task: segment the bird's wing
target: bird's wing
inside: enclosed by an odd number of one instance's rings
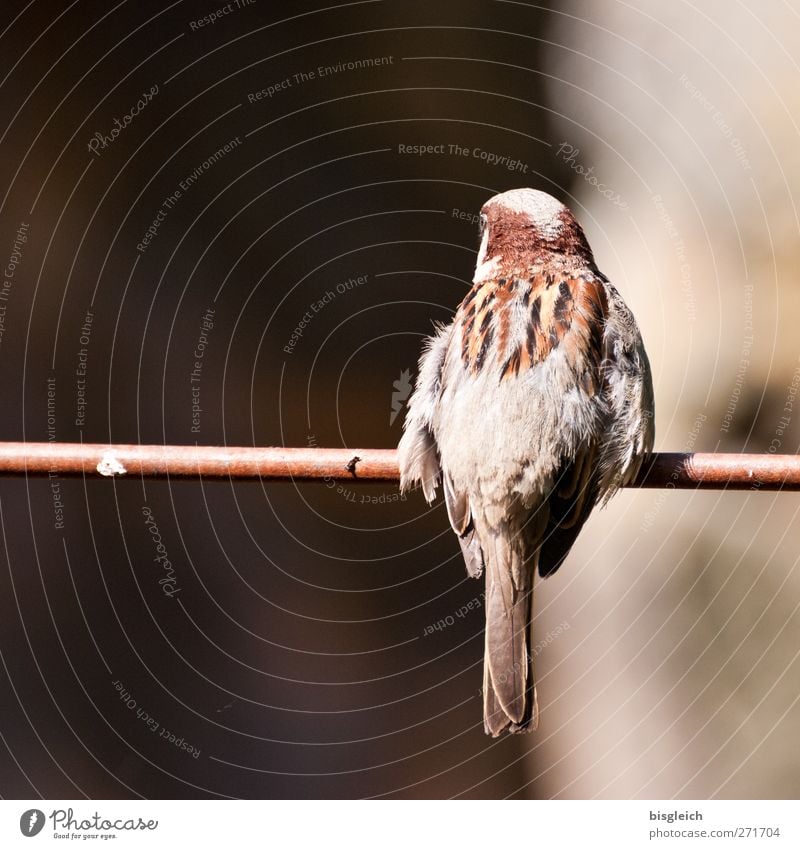
[[[563,457],[548,502],[550,514],[541,544],[539,571],[543,577],[553,574],[563,562],[596,503],[606,501],[637,474],[645,454],[653,449],[653,392],[649,364],[635,319],[617,291],[601,274],[583,274],[566,284],[573,295],[570,326],[561,343],[575,383],[590,395],[604,398],[607,406],[603,431],[579,447],[573,456]]]
[[[584,425],[585,431],[557,460],[550,490],[545,503],[537,508],[523,531],[532,547],[540,550],[538,565],[540,576],[546,577],[554,573],[565,559],[597,501],[598,495],[597,464],[597,442],[603,417],[604,373],[604,328],[608,313],[608,300],[602,280],[586,272],[560,281],[546,280],[544,286],[539,285],[533,305],[539,305],[532,325],[535,331],[535,348],[542,358],[552,357],[559,350],[565,382],[561,390],[565,393],[580,393],[585,399],[584,408],[597,410],[593,423]],[[541,513],[547,518],[542,523]]]
[[[556,572],[565,559],[597,502],[598,492],[598,482],[594,472],[596,460],[596,448],[594,444],[586,444],[572,460],[565,460],[555,479],[553,488],[547,503],[549,514],[540,546],[538,570],[541,577],[548,577]]]
[[[414,391],[409,400],[403,435],[398,446],[398,458],[401,476],[400,489],[404,492],[416,485],[420,485],[429,504],[434,500],[440,472],[439,457],[433,430],[433,419],[441,388],[442,371],[447,350],[453,330],[453,325],[439,327],[435,335],[427,339],[419,363],[419,371]]]
[[[598,321],[600,310],[596,309],[590,326],[602,329],[602,335],[585,333],[582,348],[593,353],[584,358],[590,369],[579,382],[589,383],[604,395],[608,402],[608,425],[600,441],[581,448],[573,459],[565,458],[549,500],[550,516],[540,553],[539,572],[543,577],[553,574],[563,562],[596,503],[605,503],[618,489],[631,481],[638,472],[645,455],[652,450],[654,433],[653,417],[654,399],[649,363],[635,319],[617,291],[604,277],[592,281],[587,293],[590,301],[602,308],[602,321]],[[600,361],[599,370],[590,367]],[[598,286],[602,286],[604,297],[600,295]]]
[[[475,530],[470,508],[468,495],[464,492],[456,493],[453,486],[450,476],[445,473],[443,479],[445,500],[451,525],[458,537],[464,557],[468,575],[477,579],[483,573],[484,565],[484,557]]]
[[[441,471],[433,427],[434,413],[441,393],[442,373],[447,352],[453,332],[453,325],[438,328],[436,335],[428,339],[419,362],[419,371],[414,392],[409,401],[403,436],[398,446],[398,456],[401,475],[401,490],[404,491],[419,483],[429,504],[433,501]],[[483,573],[484,559],[473,525],[468,496],[465,492],[456,492],[449,476],[445,475],[444,484],[445,499],[450,522],[459,539],[468,574],[472,577],[478,577]]]
[[[606,282],[609,310],[604,339],[605,356],[604,375],[610,406],[610,430],[598,466],[601,497],[604,502],[620,487],[629,483],[638,473],[645,455],[652,451],[654,440],[654,396],[650,366],[639,329],[631,312],[612,284]]]

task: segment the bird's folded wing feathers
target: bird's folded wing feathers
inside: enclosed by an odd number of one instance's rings
[[[449,475],[444,472],[443,477],[443,487],[448,514],[451,525],[458,537],[464,558],[468,574],[472,577],[477,578],[483,573],[484,563],[483,553],[475,531],[470,508],[468,495],[464,492],[456,493]]]
[[[401,476],[400,491],[405,491],[418,484],[422,487],[425,498],[429,503],[434,500],[440,472],[439,458],[433,431],[433,418],[441,387],[442,371],[447,350],[453,330],[451,326],[439,327],[436,334],[427,340],[419,364],[419,372],[414,392],[411,396],[404,425],[404,433],[398,446],[398,457]]]
[[[596,446],[590,443],[580,449],[573,460],[564,460],[555,479],[553,489],[548,499],[548,512],[546,528],[542,539],[538,564],[539,575],[544,578],[554,574],[565,559],[597,501],[597,482],[595,474]]]
[[[612,410],[613,426],[599,471],[601,497],[604,503],[621,486],[628,484],[638,473],[644,456],[652,451],[654,439],[654,397],[650,366],[638,326],[630,310],[611,284],[607,284],[609,295],[609,313],[604,340],[605,354],[604,370]]]

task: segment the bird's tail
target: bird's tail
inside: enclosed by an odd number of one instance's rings
[[[531,647],[532,592],[535,563],[525,556],[527,546],[519,535],[514,538],[504,528],[504,532],[491,534],[493,538],[484,552],[486,563],[486,617],[484,679],[484,722],[486,733],[495,737],[505,730],[514,733],[534,731],[538,724],[538,714]]]

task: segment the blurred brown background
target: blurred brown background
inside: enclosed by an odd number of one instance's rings
[[[798,313],[798,9],[789,4],[626,5],[609,2],[358,2],[335,5],[234,3],[7,4],[2,43],[0,362],[3,439],[392,447],[396,444],[422,338],[451,314],[472,278],[477,232],[470,218],[493,193],[524,185],[551,191],[570,205],[584,225],[599,262],[637,314],[655,371],[658,450],[797,452],[800,429]],[[617,798],[797,797],[800,788],[795,741],[800,733],[797,496],[762,493],[625,492],[592,519],[562,571],[538,588],[536,628],[543,726],[536,735],[488,740],[481,724],[482,584],[468,579],[443,509],[383,486],[0,480],[0,792],[5,797],[436,797]]]

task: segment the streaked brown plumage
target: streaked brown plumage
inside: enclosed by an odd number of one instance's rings
[[[486,573],[486,641],[484,671],[484,725],[488,734],[533,730],[539,722],[530,645],[533,578],[536,567],[543,578],[557,571],[593,508],[634,477],[653,442],[653,396],[649,365],[635,320],[612,284],[599,272],[581,228],[567,208],[543,192],[520,188],[491,198],[482,209],[482,241],[473,285],[448,326],[441,327],[425,346],[399,449],[402,489],[420,484],[427,500],[432,501],[441,475],[449,518],[460,542],[470,576]]]

